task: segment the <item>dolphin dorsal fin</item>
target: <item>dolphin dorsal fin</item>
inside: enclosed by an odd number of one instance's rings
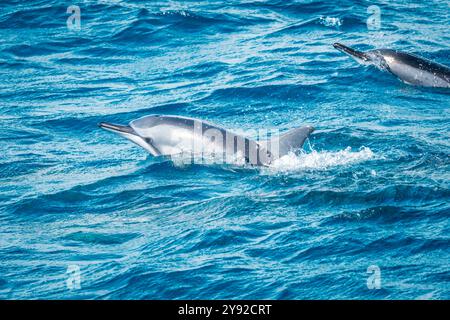
[[[287,154],[292,150],[300,149],[303,145],[305,141],[314,130],[314,128],[310,126],[305,126],[298,128],[292,129],[283,134],[270,138],[272,139],[258,141],[258,144],[265,149],[271,152],[274,157],[278,158]]]

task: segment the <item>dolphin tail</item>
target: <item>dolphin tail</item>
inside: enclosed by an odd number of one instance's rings
[[[360,63],[364,63],[370,61],[370,60],[369,56],[365,53],[344,45],[340,43],[334,43],[333,46],[336,49],[350,56]]]
[[[267,140],[258,141],[258,144],[267,150],[270,151],[275,158],[279,158],[287,154],[293,150],[300,149],[303,145],[305,141],[314,130],[314,128],[310,126],[304,126],[304,127],[292,129],[283,134],[279,135]]]

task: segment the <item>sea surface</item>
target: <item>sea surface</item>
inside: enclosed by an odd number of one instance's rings
[[[450,299],[450,91],[412,87],[377,69],[361,66],[331,46],[336,41],[361,49],[390,48],[414,53],[450,66],[450,1],[233,1],[2,1],[0,8],[0,299]],[[200,118],[251,137],[255,130],[268,128],[283,131],[308,124],[317,128],[300,153],[286,155],[269,168],[208,164],[183,164],[151,155],[131,142],[96,127],[100,121],[124,123],[149,114],[169,114]]]

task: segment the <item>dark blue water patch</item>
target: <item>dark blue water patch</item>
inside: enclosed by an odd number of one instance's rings
[[[221,89],[213,91],[207,98],[202,99],[201,102],[208,102],[222,100],[226,97],[229,97],[234,100],[247,101],[261,101],[261,99],[301,99],[302,97],[306,97],[310,100],[314,100],[319,89],[312,86],[307,86],[279,85],[273,86],[246,87]]]
[[[423,153],[423,149],[422,151],[421,156],[418,161],[411,163],[411,166],[407,169],[410,170],[414,170],[425,169],[425,170],[431,167],[445,167],[450,165],[450,160],[448,154],[448,153],[443,152],[439,152],[437,149],[435,152]]]
[[[14,60],[4,61],[0,62],[0,66],[6,70],[11,70],[11,72],[15,72],[20,71],[22,72],[27,70],[34,71],[40,71],[47,70],[45,71],[53,70],[53,68],[49,67],[46,66],[41,63],[33,62],[25,59],[21,59],[17,58]],[[9,59],[11,54],[7,53],[0,52],[0,55],[4,55],[5,59]],[[12,93],[8,96],[13,97],[15,97],[14,93]],[[2,96],[7,97],[2,92]]]
[[[66,13],[67,7],[60,4],[47,5],[49,3],[44,1],[39,4],[34,4],[35,8],[25,8],[14,11],[11,11],[4,15],[0,20],[0,29],[23,29],[46,28],[59,28],[65,26],[68,15]],[[49,17],[53,17],[50,20]]]
[[[274,30],[273,32],[269,33],[265,36],[266,39],[270,39],[274,37],[278,37],[284,34],[294,34],[300,32],[310,32],[316,29],[320,29],[325,28],[327,27],[323,25],[318,22],[321,21],[319,17],[314,17],[316,18],[309,18],[309,19],[286,26],[283,27],[279,29]]]
[[[0,293],[1,291],[6,289],[8,284],[8,281],[5,279],[0,278]]]
[[[259,221],[249,224],[248,223],[245,227],[257,230],[264,230],[268,231],[273,230],[282,230],[292,225],[292,223],[290,222],[278,222],[276,223],[272,221]]]
[[[157,30],[156,26],[152,25],[153,20],[149,20],[139,19],[141,20],[134,21],[131,26],[127,27],[114,35],[114,42],[135,43],[139,45],[146,42],[146,45],[152,45],[156,39],[151,36],[153,32]]]
[[[28,45],[19,45],[8,48],[9,49],[2,51],[4,52],[12,54],[19,57],[26,57],[42,55],[46,55],[56,52],[49,48],[40,46],[32,47]]]
[[[330,143],[335,150],[340,150],[349,146],[355,148],[359,148],[366,145],[369,146],[371,145],[367,143],[367,136],[378,136],[383,134],[367,130],[352,130],[352,128],[347,126],[348,127],[343,127],[334,129],[326,132],[322,131],[315,132],[312,139],[316,148],[320,149],[325,148],[329,149]]]
[[[428,254],[434,251],[445,252],[448,248],[450,244],[450,239],[442,238],[444,239],[430,239],[424,240],[422,245],[421,246],[417,246],[411,250],[411,254],[415,254],[422,253],[426,252]]]
[[[89,135],[96,131],[100,131],[98,124],[102,121],[102,117],[97,116],[97,117],[88,118],[82,117],[71,117],[51,118],[47,120],[43,119],[40,124],[41,128],[46,130],[55,134],[67,136],[76,136],[81,137],[84,139],[89,139]],[[115,120],[107,120],[113,122]]]
[[[439,50],[431,52],[427,52],[423,53],[426,54],[429,59],[448,66],[450,61],[450,50],[445,48]]]
[[[135,276],[127,277],[126,287],[132,287],[135,292],[139,292],[139,299],[160,299],[167,294],[179,297],[177,298],[187,297],[186,293],[193,289],[198,288],[204,281],[199,273],[207,272],[211,270],[211,266],[207,266],[195,268],[186,268],[183,270],[178,271],[170,269],[164,272],[148,272],[141,270],[141,274],[139,277]],[[125,299],[129,296],[127,292],[122,290],[118,290],[117,295]],[[179,284],[176,286],[166,286],[162,285],[167,281]],[[132,274],[138,270],[132,270]],[[152,282],[153,285],[149,286]]]
[[[400,207],[392,206],[376,206],[362,209],[358,209],[350,211],[346,211],[340,214],[331,217],[324,222],[323,225],[333,225],[336,221],[343,222],[349,222],[358,224],[362,221],[370,221],[374,220],[378,223],[394,223],[398,221],[404,221],[410,219],[417,219],[423,217],[426,213],[425,209],[409,208]]]
[[[154,14],[164,22],[175,28],[179,28],[181,32],[190,32],[198,30],[204,31],[205,29],[213,28],[213,33],[231,33],[240,31],[240,28],[248,28],[254,25],[265,24],[272,21],[271,19],[260,16],[255,17],[250,15],[246,16],[237,15],[229,13],[217,13],[213,11],[202,14],[197,14],[199,13],[184,10],[180,11],[165,11]]]
[[[211,77],[228,70],[229,66],[228,64],[218,61],[214,61],[212,62],[206,62],[199,65],[189,66],[179,70],[174,74],[176,75],[170,74],[162,75],[159,79],[162,81],[167,80],[171,78],[189,79],[203,79],[207,77]]]
[[[385,250],[391,251],[396,253],[392,256],[396,258],[414,255],[424,252],[430,253],[430,251],[422,251],[422,248],[426,248],[432,246],[434,250],[441,250],[446,247],[448,247],[448,240],[433,239],[427,240],[414,237],[409,237],[396,233],[387,237],[375,240],[370,242],[356,252],[379,253]],[[400,248],[402,250],[396,250]]]
[[[25,176],[42,169],[48,168],[56,164],[56,161],[52,160],[43,159],[39,161],[31,162],[29,159],[17,160],[17,158],[14,162],[4,163],[0,163],[0,178],[3,179],[12,178],[16,178],[21,176]]]
[[[243,8],[249,8],[259,10],[262,8],[267,9],[271,11],[279,11],[285,14],[289,15],[291,14],[296,16],[299,15],[303,15],[314,14],[318,12],[323,12],[334,7],[326,2],[321,2],[297,3],[293,2],[287,3],[284,1],[279,0],[277,1],[268,2],[260,3],[256,2],[244,3],[236,3],[235,6]],[[344,8],[346,4],[342,4]]]
[[[13,213],[24,215],[30,215],[53,214],[64,213],[71,211],[76,207],[76,203],[83,202],[88,202],[89,198],[94,199],[88,195],[84,194],[80,192],[69,191],[65,191],[51,195],[40,195],[33,199],[18,200],[20,201],[14,205]],[[68,202],[72,204],[66,203]]]
[[[239,27],[251,25],[251,19],[236,19],[229,15],[225,15],[210,13],[201,15],[188,11],[169,11],[151,12],[140,10],[137,18],[131,24],[115,34],[113,38],[115,43],[133,43],[138,45],[155,46],[168,46],[167,41],[172,41],[177,42],[185,35],[191,36],[196,33],[204,35],[215,35],[222,32],[228,33],[237,31]],[[196,37],[191,37],[191,42],[197,42]],[[258,19],[257,23],[263,23],[262,19]]]
[[[4,261],[6,262],[8,261],[25,260],[33,256],[39,256],[40,252],[39,250],[33,249],[26,249],[15,246],[11,246],[4,249],[5,253]],[[58,250],[53,250],[47,251],[48,255],[53,257],[53,259],[58,259],[54,257],[57,257],[61,255],[69,255],[73,253],[74,252],[68,249],[60,249]]]
[[[135,119],[145,116],[149,115],[162,114],[177,114],[181,115],[184,114],[191,104],[183,102],[181,103],[171,103],[151,106],[149,107],[140,109],[135,111],[127,112],[113,113],[109,115],[96,116],[91,120],[99,122],[104,121],[122,123],[127,123]]]
[[[126,63],[130,60],[126,59],[117,59],[111,58],[105,59],[101,58],[93,59],[94,58],[88,59],[82,57],[78,58],[73,57],[75,58],[67,58],[57,59],[56,61],[61,64],[65,64],[73,66],[87,66],[91,65],[108,64],[119,64]]]
[[[13,121],[8,121],[8,123],[5,123],[5,128],[7,128],[7,133],[9,134],[0,135],[0,140],[5,142],[12,141],[19,141],[24,144],[30,144],[36,142],[36,140],[40,140],[47,141],[48,134],[40,129],[32,128],[17,128]]]
[[[129,50],[122,48],[119,49],[113,46],[100,45],[98,46],[87,46],[89,47],[81,46],[76,52],[76,53],[81,55],[95,57],[100,59],[101,57],[105,58],[109,58],[117,56],[123,56],[127,54],[131,54],[135,53],[132,50],[128,49]],[[88,61],[90,61],[89,58]],[[125,59],[122,60],[125,61]]]
[[[450,271],[446,270],[443,271],[434,273],[435,274],[427,275],[426,276],[430,281],[434,281],[445,284],[450,282]]]
[[[223,230],[220,229],[216,230],[212,230],[202,235],[203,241],[190,248],[186,248],[186,252],[196,251],[201,250],[212,250],[221,248],[226,247],[240,245],[238,246],[245,245],[251,243],[252,239],[260,237],[264,234],[258,231],[244,230]]]
[[[57,53],[71,52],[73,47],[88,45],[92,41],[88,38],[76,37],[70,37],[71,46],[68,46],[66,41],[60,41],[62,40],[47,42],[41,42],[31,45],[18,45],[10,47],[8,49],[1,51],[7,53],[19,58],[25,58],[39,56],[44,56]]]
[[[228,299],[232,299],[232,297],[237,295],[240,292],[246,292],[246,294],[256,297],[258,296],[253,293],[254,288],[242,281],[235,280],[231,279],[224,279],[224,281],[217,282],[213,282],[210,288],[203,292],[197,292],[197,299],[206,299],[207,297],[211,297],[211,299],[217,299],[217,295],[225,295]],[[249,272],[245,273],[248,278]]]
[[[350,239],[341,236],[335,239],[328,240],[324,240],[319,244],[313,248],[306,248],[301,250],[293,255],[293,256],[286,260],[286,263],[298,263],[303,261],[320,260],[327,260],[335,256],[339,256],[341,258],[345,256],[352,256],[351,252],[364,246],[363,242],[359,240]]]
[[[136,238],[140,236],[139,234],[127,233],[107,234],[88,232],[79,231],[77,232],[71,233],[64,236],[64,240],[72,241],[75,242],[79,242],[87,244],[110,245],[119,245],[127,242]]]
[[[436,200],[449,197],[449,191],[445,189],[436,187],[419,187],[411,185],[401,185],[397,186],[388,186],[364,192],[338,191],[323,189],[303,191],[295,191],[285,197],[286,201],[292,205],[310,205],[315,204],[315,207],[320,206],[330,206],[328,205],[338,206],[355,203],[363,204],[400,203],[406,204],[412,201],[419,203],[425,203],[429,201]]]

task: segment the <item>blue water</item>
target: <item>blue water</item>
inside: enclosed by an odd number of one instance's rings
[[[215,298],[294,299],[450,299],[450,194],[449,91],[412,87],[377,69],[363,67],[334,49],[331,44],[338,41],[362,49],[393,48],[415,53],[450,66],[449,1],[319,1],[73,1],[81,10],[81,30],[66,27],[68,1],[2,1],[0,8],[0,180],[0,298],[53,299],[211,299]],[[168,159],[154,158],[135,145],[96,126],[101,121],[124,123],[147,114],[172,114],[199,118],[251,136],[253,129],[270,128],[285,130],[307,124],[317,128],[299,155],[287,155],[270,168],[259,169],[225,165],[176,164]],[[379,5],[381,16],[380,30],[368,30],[369,5]],[[379,289],[370,289],[373,277],[380,280]]]

